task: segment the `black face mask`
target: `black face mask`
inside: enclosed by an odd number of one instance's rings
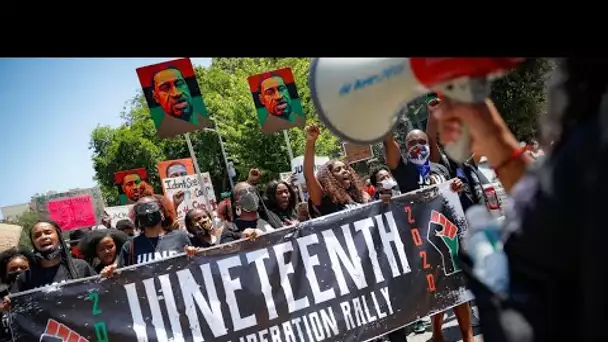
[[[154,227],[163,220],[163,216],[160,210],[160,206],[155,202],[151,202],[138,205],[135,210],[136,215],[136,219],[140,226],[146,228]]]
[[[60,255],[62,249],[60,244],[58,244],[44,251],[42,251],[36,250],[34,254],[38,259],[50,260],[54,259]]]
[[[18,270],[20,271],[10,272],[8,273],[6,278],[9,284],[11,284],[15,282],[19,275],[25,272],[24,270]]]

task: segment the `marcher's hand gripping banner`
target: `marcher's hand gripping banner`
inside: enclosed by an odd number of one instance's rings
[[[216,341],[220,342],[283,341],[295,342],[330,341],[367,341],[415,321],[421,317],[439,312],[469,300],[465,290],[463,276],[455,260],[460,244],[460,237],[466,228],[458,196],[450,190],[450,183],[395,197],[390,203],[377,202],[271,232],[252,241],[241,241],[206,250],[191,260],[183,255],[124,269],[114,278],[101,281],[93,278],[48,287],[14,296],[12,317],[14,337],[17,342],[42,341]]]

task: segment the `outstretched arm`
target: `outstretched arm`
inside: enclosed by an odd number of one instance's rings
[[[313,124],[306,128],[307,138],[303,163],[303,171],[306,182],[307,189],[310,200],[316,206],[320,206],[324,191],[324,190],[316,177],[314,168],[315,164],[315,143],[319,133],[319,128],[314,124]]]

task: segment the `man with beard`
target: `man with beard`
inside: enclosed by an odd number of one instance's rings
[[[185,165],[179,162],[173,162],[167,167],[166,172],[167,178],[173,178],[177,177],[186,176],[189,174]]]
[[[163,127],[166,123],[173,124],[178,119],[199,126],[200,122],[198,117],[203,115],[194,111],[193,98],[187,83],[181,71],[177,68],[173,66],[167,66],[166,68],[154,74],[152,78],[152,85],[153,89],[152,96],[154,100],[158,103],[163,110],[166,116],[163,120]]]
[[[283,78],[275,74],[270,74],[262,80],[259,87],[259,94],[260,102],[263,104],[270,115],[284,119],[292,122],[296,120],[294,113],[288,88],[283,79]]]
[[[122,192],[126,195],[127,199],[127,203],[131,204],[136,202],[140,196],[140,189],[143,182],[139,174],[133,173],[135,174],[129,174],[124,177],[122,183]]]

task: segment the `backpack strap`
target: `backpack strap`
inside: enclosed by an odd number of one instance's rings
[[[134,245],[134,238],[130,240],[130,244],[129,261],[129,266],[135,264],[135,260]]]

